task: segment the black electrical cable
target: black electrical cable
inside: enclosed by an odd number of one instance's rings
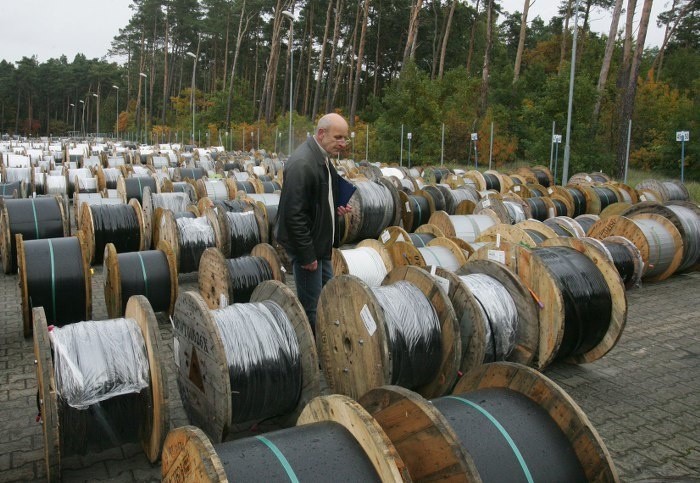
[[[442,180],[442,178],[450,174],[450,173],[449,169],[443,168],[435,168],[433,171],[435,179],[435,183],[440,183]]]
[[[532,170],[536,177],[539,184],[545,187],[549,187],[550,185],[550,179],[548,175],[543,170],[535,169],[533,168]]]
[[[115,204],[111,205],[90,205],[93,223],[94,243],[94,263],[102,263],[106,243],[113,243],[118,253],[139,251],[141,243],[141,228],[134,207],[128,204]]]
[[[568,210],[564,201],[561,200],[556,198],[550,198],[555,208],[556,214],[556,216],[567,216],[568,214]]]
[[[584,482],[589,481],[570,441],[545,409],[527,396],[506,388],[484,388],[465,394],[442,397],[431,401],[449,423],[461,444],[471,456],[482,481],[501,482]]]
[[[540,243],[544,242],[547,238],[546,236],[539,232],[535,230],[531,229],[525,229],[524,231],[532,238],[535,243],[539,245]]]
[[[529,206],[531,210],[531,217],[539,221],[543,221],[549,217],[548,208],[544,199],[540,198],[526,198],[525,200]]]
[[[173,214],[175,219],[184,218],[188,218],[192,219],[197,217],[196,216],[193,212],[189,211],[181,211],[183,212],[178,212]]]
[[[195,181],[202,178],[207,175],[206,169],[201,168],[180,168],[180,179],[184,180],[188,178]]]
[[[269,182],[273,181],[273,179],[270,175],[264,174],[257,176],[260,181],[263,182]]]
[[[500,180],[498,176],[494,174],[488,173],[484,173],[483,175],[486,182],[486,190],[494,190],[500,192],[501,187],[500,184]]]
[[[580,224],[586,234],[588,234],[591,228],[597,221],[595,218],[587,216],[580,216],[575,219],[575,221],[576,221]]]
[[[408,231],[413,232],[420,226],[426,223],[430,216],[430,207],[428,201],[425,197],[418,195],[408,195],[410,209],[413,214],[412,226],[408,227]]]
[[[148,250],[150,251],[123,253],[117,255],[117,262],[119,267],[122,308],[122,314],[126,309],[126,305],[130,297],[134,295],[142,295],[146,297],[155,312],[164,312],[169,310],[171,299],[171,281],[169,264],[165,253],[159,250]]]
[[[635,265],[634,256],[626,246],[611,240],[602,239],[601,241],[612,258],[614,265],[623,281],[626,286],[635,279]]]
[[[7,199],[20,198],[22,194],[22,190],[21,181],[16,181],[8,183],[0,183],[0,198]]]
[[[435,235],[428,233],[409,233],[410,239],[414,246],[418,248],[422,247],[426,247],[431,240],[435,239]]]
[[[442,354],[441,341],[441,325],[434,308],[422,291],[409,282],[400,281],[390,285],[371,288],[379,303],[385,316],[388,345],[392,367],[390,383],[411,389],[432,382],[440,366]]]
[[[248,194],[256,193],[255,187],[251,181],[238,181],[237,179],[236,183],[237,189],[244,192]]]
[[[236,303],[245,303],[249,302],[253,291],[260,283],[274,278],[271,266],[265,258],[254,256],[244,256],[237,258],[228,259],[227,264],[230,284],[229,299]]]
[[[206,248],[215,247],[215,236],[214,232],[206,218],[202,217],[196,218],[182,217],[175,219],[178,233],[179,259],[179,273],[190,273],[198,270],[201,257]]]
[[[225,213],[226,224],[229,238],[230,236],[230,257],[235,258],[249,254],[255,245],[260,244],[261,238],[258,224],[254,212],[250,211],[244,212],[229,212]]]
[[[239,162],[226,162],[224,165],[224,171],[231,171],[236,170],[236,169],[240,171],[244,169],[243,168]]]
[[[213,200],[214,205],[218,210],[222,210],[225,212],[242,212],[250,209],[251,204],[247,201],[239,200]]]
[[[23,243],[26,269],[25,277],[30,308],[43,306],[48,323],[59,326],[87,319],[85,277],[82,252],[78,238],[74,237],[35,240],[31,240]]]
[[[609,188],[603,187],[592,187],[593,191],[595,192],[598,197],[600,201],[600,209],[601,211],[611,204],[618,202],[617,196],[614,191]]]
[[[173,192],[180,192],[188,194],[191,202],[194,202],[197,198],[195,189],[190,183],[186,182],[173,182]]]
[[[550,222],[552,223],[547,222],[547,226],[553,230],[558,236],[563,237],[576,237],[575,233],[571,231],[562,224],[555,221]]]
[[[522,181],[519,177],[515,176],[510,176],[511,179],[515,185],[522,185]]]
[[[587,209],[587,203],[585,197],[581,191],[577,188],[573,187],[566,187],[565,189],[570,193],[573,199],[574,203],[574,212],[572,216],[575,218],[580,215],[585,213]]]
[[[432,197],[434,202],[436,211],[446,211],[446,204],[444,196],[440,190],[435,186],[427,185],[422,188],[426,192]]]
[[[49,238],[59,238],[64,236],[63,218],[59,200],[52,196],[48,198],[8,199],[4,201],[7,212],[7,218],[6,222],[8,226],[11,255],[11,265],[10,272],[15,273],[17,269],[16,242],[15,235],[22,234],[24,241]]]
[[[278,304],[272,301],[264,301],[260,303],[234,304],[211,312],[219,330],[226,355],[232,393],[232,419],[234,423],[240,423],[270,418],[288,413],[296,407],[302,390],[302,372],[300,350],[293,326],[286,313]]]
[[[593,261],[579,251],[566,247],[536,248],[533,253],[550,271],[556,284],[562,293],[565,313],[563,338],[557,355],[559,359],[572,355],[584,354],[592,349],[603,339],[609,328],[612,311],[612,297],[605,279]]]
[[[377,483],[381,481],[370,459],[357,441],[346,428],[337,423],[328,421],[310,424],[276,431],[258,436],[246,438],[215,445],[216,453],[221,461],[228,481],[306,481],[310,482],[339,481]]]
[[[356,196],[362,201],[359,203],[361,214],[361,220],[360,227],[355,238],[359,240],[372,238],[376,239],[382,231],[391,224],[394,214],[394,210],[398,208],[394,206],[394,202],[391,193],[387,187],[377,182],[361,182],[356,184],[357,190]]]
[[[136,177],[126,178],[124,179],[126,195],[126,200],[127,202],[133,199],[137,199],[141,204],[143,200],[143,189],[148,186],[152,194],[153,193],[157,193],[156,179],[149,176],[138,176]]]
[[[530,197],[533,198],[539,198],[543,196],[543,195],[539,188],[535,185],[531,184],[527,184],[526,186],[528,189],[530,193]]]
[[[265,193],[273,193],[276,191],[280,191],[281,187],[277,181],[262,181],[263,191]]]

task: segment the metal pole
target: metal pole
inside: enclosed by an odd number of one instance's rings
[[[445,125],[446,124],[442,123],[441,134],[441,166],[445,165],[444,164],[444,145],[445,129]]]
[[[685,136],[684,136],[682,141],[681,142],[682,149],[681,156],[681,183],[685,182],[684,181],[684,156]]]
[[[558,162],[558,147],[559,143],[555,143],[555,156],[554,175],[554,179],[555,185],[557,184],[557,180]],[[564,184],[562,180],[562,185]]]
[[[475,169],[478,169],[478,155],[477,140],[474,141],[475,160]]]
[[[576,0],[573,39],[571,62],[569,94],[567,117],[566,140],[564,154],[564,158],[562,178],[562,185],[566,184],[568,180],[568,173],[570,157],[570,145],[571,125],[575,74],[576,52],[577,41],[578,19],[580,0]]]
[[[494,124],[495,123],[491,122],[490,144],[489,155],[489,170],[493,169],[492,168],[492,156],[493,146],[494,128]]]
[[[404,126],[402,123],[401,128],[401,133],[400,152],[400,166],[403,166],[402,160],[403,158],[403,142],[404,130]]]
[[[625,163],[624,181],[625,185],[627,183],[628,173],[629,157],[631,141],[632,120],[630,119],[629,118],[628,130],[627,143]]]
[[[555,145],[554,137],[555,133],[556,121],[553,121],[552,126],[552,135],[550,139],[550,159],[549,168],[551,172],[553,167],[553,163],[554,143]]]
[[[408,140],[408,167],[410,170],[411,166],[411,137],[409,137]]]
[[[367,124],[366,127],[366,151],[365,158],[368,162],[369,160],[368,152],[369,142],[369,124]]]
[[[118,140],[119,136],[119,88],[117,88],[116,101],[116,137]]]

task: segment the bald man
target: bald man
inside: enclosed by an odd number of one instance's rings
[[[338,217],[350,211],[349,206],[337,206],[335,201],[338,197],[338,175],[330,159],[345,149],[348,135],[348,124],[342,116],[333,113],[323,116],[318,122],[315,133],[296,149],[285,165],[284,178],[275,228],[276,239],[284,247],[291,258],[298,297],[305,310],[315,334],[316,308],[322,287],[333,275],[331,260],[332,247],[339,244]]]

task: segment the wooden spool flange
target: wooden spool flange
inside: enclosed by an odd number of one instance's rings
[[[199,426],[216,442],[220,442],[228,433],[236,430],[234,419],[236,408],[232,407],[231,384],[226,354],[218,326],[204,299],[197,292],[187,291],[179,296],[175,306],[174,320],[175,354],[178,384],[185,409],[191,421]],[[275,419],[281,424],[287,425],[295,420],[306,404],[320,393],[320,377],[313,335],[303,307],[290,289],[279,281],[265,281],[257,287],[251,297],[251,302],[273,301],[281,307],[287,315],[294,329],[300,349],[303,387],[295,411]]]
[[[398,226],[390,226],[383,230],[380,235],[379,239],[387,248],[397,241],[412,243],[409,234],[402,227]]]
[[[521,365],[505,362],[486,364],[461,378],[454,391],[457,395],[488,388],[500,388],[513,390],[529,398],[545,410],[569,440],[578,459],[585,472],[587,481],[619,482],[619,478],[612,459],[603,441],[585,414],[569,395],[555,383],[541,373]]]
[[[484,231],[477,240],[479,242],[494,242],[498,243],[499,239],[502,240],[525,245],[529,247],[533,247],[537,246],[537,242],[526,232],[518,225],[500,224],[491,227]]]
[[[331,391],[356,398],[370,389],[391,383],[392,377],[386,318],[385,314],[372,290],[358,278],[351,275],[341,275],[331,279],[322,290],[317,317],[317,334],[318,348],[327,382]],[[422,291],[434,307],[441,323],[442,343],[442,358],[440,368],[433,381],[415,389],[419,393],[430,396],[443,394],[454,384],[461,354],[461,344],[455,312],[447,296],[430,275],[417,267],[396,267],[385,279],[384,286],[402,280],[410,282]]]
[[[108,243],[105,248],[103,263],[104,287],[104,295],[108,316],[112,318],[122,317],[123,312],[123,300],[121,286],[121,273],[119,264],[117,251],[112,243]],[[170,302],[167,314],[172,316],[178,290],[178,276],[175,256],[169,244],[165,241],[159,241],[157,250],[161,251],[166,258],[170,277]]]
[[[198,281],[199,291],[210,309],[217,309],[221,307],[222,296],[226,297],[224,303],[228,305],[234,300],[233,283],[226,259],[218,248],[211,247],[205,250],[200,260],[200,265],[198,275]],[[268,263],[272,272],[273,280],[285,283],[285,275],[282,269],[282,263],[277,253],[271,245],[262,243],[255,246],[251,252],[250,256],[264,258]]]
[[[434,265],[434,259],[426,259],[421,251],[410,242],[397,242],[388,249],[392,261],[394,266],[405,266],[409,265],[423,268]],[[467,260],[467,256],[462,249],[451,239],[444,237],[438,237],[430,241],[426,246],[441,246],[448,249],[454,255],[457,266],[462,266]]]
[[[124,318],[134,319],[141,330],[149,366],[150,385],[146,403],[148,411],[144,426],[140,432],[141,445],[149,461],[153,463],[159,459],[169,419],[167,380],[160,362],[160,346],[162,342],[156,318],[147,300],[141,296],[134,296],[128,302]],[[33,308],[34,346],[38,387],[38,396],[42,423],[44,446],[44,457],[48,481],[60,481],[61,475],[61,432],[74,429],[59,427],[58,397],[53,364],[53,356],[46,319],[43,308]]]
[[[559,237],[551,228],[540,221],[532,219],[530,219],[517,223],[515,226],[523,230],[531,230],[536,232],[546,239]]]

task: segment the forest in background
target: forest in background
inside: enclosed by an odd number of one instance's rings
[[[524,0],[522,12],[504,13],[498,0],[272,0],[132,0],[133,15],[102,59],[89,59],[82,55],[39,62],[34,58],[0,61],[0,133],[58,136],[69,132],[112,133],[137,141],[167,142],[192,138],[192,104],[194,100],[194,139],[204,144],[221,144],[234,149],[250,149],[252,144],[287,152],[291,77],[295,145],[303,140],[320,114],[335,111],[347,116],[352,125],[355,158],[386,162],[407,161],[408,131],[411,135],[410,157],[413,164],[439,164],[445,125],[444,161],[461,164],[488,161],[491,125],[495,126],[492,156],[496,166],[517,161],[549,164],[553,121],[558,134],[565,134],[575,0],[561,0],[557,15],[548,22],[527,16],[531,0]],[[666,11],[656,19],[650,18],[652,0],[581,0],[578,15],[576,73],[571,141],[571,172],[600,170],[619,175],[626,151],[628,121],[632,119],[630,163],[633,167],[678,173],[680,165],[680,144],[675,141],[676,130],[691,131],[691,142],[686,144],[686,178],[700,180],[698,136],[700,77],[700,0],[665,0]],[[657,22],[665,31],[662,46],[643,49],[649,22]],[[596,11],[611,19],[609,35],[590,31],[590,17]],[[471,132],[479,133],[475,147],[471,140]],[[293,12],[294,22],[282,12]]]

